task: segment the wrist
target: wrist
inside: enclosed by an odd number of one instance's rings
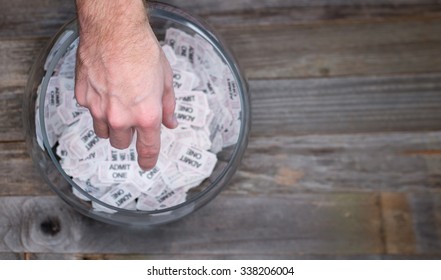
[[[92,37],[102,41],[109,40],[113,38],[117,39],[123,36],[127,33],[148,26],[148,21],[144,3],[142,0],[85,0],[76,0],[80,36]],[[136,36],[138,34],[129,34],[132,36]]]
[[[123,57],[127,55],[134,56],[133,48],[143,49],[147,52],[152,52],[156,49],[157,41],[155,36],[149,25],[144,1],[140,0],[76,0],[77,5],[79,28],[79,33],[81,42],[79,50],[80,54],[81,58],[90,59],[90,54],[94,54],[99,55],[100,59],[105,63],[118,63],[113,57]],[[81,56],[82,52],[87,57]]]

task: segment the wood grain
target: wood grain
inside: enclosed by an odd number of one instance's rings
[[[251,81],[250,88],[252,103],[252,135],[266,135],[285,134],[296,135],[305,134],[381,132],[386,131],[412,131],[439,130],[441,126],[441,74],[426,74],[424,75],[408,75],[392,77],[362,77],[319,79],[273,80]]]
[[[441,184],[441,169],[428,168],[431,161],[441,161],[441,135],[438,131],[430,133],[391,133],[340,135],[318,135],[298,136],[252,137],[241,165],[226,191],[235,193],[260,194],[306,192],[340,192],[387,191],[395,192],[432,191],[439,192]],[[429,150],[430,156],[424,152]]]
[[[324,134],[408,131],[436,131],[441,129],[441,74],[422,74],[384,77],[360,77],[334,78],[250,81],[250,88],[252,104],[252,136]],[[7,109],[0,111],[0,120],[6,120],[0,123],[0,141],[23,141],[20,106],[22,98],[23,87],[0,87],[0,100]]]
[[[22,142],[16,143],[12,142],[10,143],[0,143],[0,155],[2,158],[0,165],[0,196],[27,195],[49,195],[54,194],[49,188],[49,187],[44,181],[38,172],[28,154],[25,144]]]
[[[381,202],[383,225],[387,254],[396,255],[404,254],[411,255],[416,253],[416,248],[415,235],[412,222],[412,214],[407,196],[406,194],[388,193],[382,193],[380,198]]]
[[[5,87],[0,89],[0,108],[3,108],[0,112],[0,141],[19,141],[23,140],[25,136],[24,132],[22,116],[22,112],[23,96],[24,89],[20,87]]]
[[[23,258],[23,254],[18,253],[6,252],[0,252],[0,260],[22,260]]]
[[[437,72],[441,71],[441,39],[438,35],[441,31],[441,6],[410,6],[410,11],[404,12],[402,17],[397,18],[389,11],[395,9],[387,5],[382,13],[381,6],[374,6],[376,10],[372,11],[353,7],[359,14],[349,18],[338,14],[339,7],[328,8],[317,21],[293,22],[291,15],[278,15],[278,11],[293,11],[297,13],[309,15],[309,12],[298,12],[297,8],[280,6],[275,13],[282,18],[279,23],[262,19],[262,14],[269,13],[267,7],[274,3],[267,2],[258,7],[264,12],[246,10],[243,15],[239,10],[232,14],[238,14],[241,19],[233,20],[227,16],[218,15],[217,19],[212,21],[215,27],[235,53],[250,79],[368,75]],[[7,16],[0,31],[0,49],[4,54],[26,52],[28,56],[18,55],[33,62],[36,51],[41,49],[41,42],[28,42],[38,34],[37,40],[47,41],[70,15],[57,24],[52,23],[51,12],[48,12],[48,18],[38,18],[33,21],[28,17],[29,23],[22,25],[13,22],[9,23]],[[13,42],[14,34],[25,41]],[[10,72],[0,68],[0,77]],[[58,6],[45,8],[54,13]],[[12,60],[11,65],[24,65]],[[50,21],[52,29],[44,25]],[[381,20],[372,14],[380,14]],[[232,10],[228,10],[227,15],[231,15]],[[323,22],[327,17],[332,20]]]
[[[26,256],[32,260],[155,260],[200,260],[216,260],[221,259],[217,256],[212,254],[203,254],[199,255],[195,254],[168,254],[157,254],[153,255],[145,254],[78,254],[36,253],[27,253]],[[302,254],[294,255],[290,255],[288,259],[297,260],[376,260],[439,260],[441,256],[440,254],[429,254],[407,255],[389,255],[385,254],[369,255],[336,255],[329,251],[329,254],[316,254],[308,255]],[[239,256],[229,255],[222,259],[232,259],[245,260],[262,259],[261,257],[253,255],[248,255],[244,254]],[[264,259],[281,259],[281,257],[277,255],[265,255]],[[21,255],[17,253],[17,258],[21,257]]]
[[[426,252],[428,253],[441,251],[441,244],[440,240],[441,232],[441,195],[439,194],[435,195],[426,193],[417,193],[409,197],[411,211],[413,216],[413,225],[415,229],[415,235],[417,247],[416,246],[418,252]]]
[[[178,6],[193,14],[198,15],[216,27],[254,25],[285,24],[299,24],[323,22],[352,21],[368,20],[369,21],[378,20],[423,17],[427,18],[438,17],[440,13],[441,5],[429,0],[421,1],[414,0],[392,1],[321,1],[308,2],[302,1],[265,0],[261,1],[239,0],[218,1],[208,0],[182,1],[176,0],[164,0],[163,2]],[[75,16],[75,6],[73,0],[37,0],[33,1],[17,0],[12,3],[5,0],[1,0],[2,12],[0,19],[0,37],[27,36],[51,36],[68,20]]]
[[[329,1],[324,5],[314,5],[311,2],[306,5],[297,5],[291,1],[284,6],[276,6],[244,8],[233,10],[214,10],[198,11],[198,15],[217,28],[236,28],[246,26],[295,25],[306,25],[349,24],[365,22],[366,23],[406,20],[413,19],[424,20],[440,17],[441,5],[432,3],[430,4],[416,4],[407,5],[380,3],[364,5],[361,1],[347,3],[347,5],[339,5],[333,1]]]
[[[268,27],[254,26],[232,29],[221,29],[220,32],[239,59],[248,77],[253,79],[332,76],[375,75],[406,73],[420,73],[440,71],[439,53],[441,45],[441,38],[436,35],[441,33],[441,20],[436,19],[426,21],[412,20],[400,22],[360,23],[342,24],[298,25],[272,25]]]
[[[304,254],[326,254],[330,252],[346,255],[359,254],[379,254],[385,251],[380,236],[380,210],[377,203],[378,198],[376,194],[299,194],[279,196],[258,196],[222,195],[218,197],[207,206],[183,220],[147,231],[123,229],[95,222],[78,214],[68,207],[56,197],[20,197],[0,198],[0,252],[79,253],[120,253],[159,255],[210,255],[217,258],[238,258],[253,255],[257,258],[287,258]]]
[[[389,255],[382,236],[382,223],[391,221],[381,219],[379,195],[366,193],[347,194],[303,194],[260,196],[221,195],[204,208],[181,221],[146,231],[120,228],[102,224],[80,216],[55,197],[26,197],[0,198],[0,237],[0,251],[6,253],[16,251],[32,253],[48,253],[45,258],[54,258],[59,254],[76,254],[76,258],[98,258],[108,255],[110,259],[122,254],[127,258],[145,259],[166,258],[248,258],[309,258],[406,258],[406,254]],[[417,210],[412,214],[417,252],[408,258],[417,258],[426,259],[440,257],[441,249],[438,245],[441,236],[439,211],[441,194],[417,194],[409,195],[412,208]],[[401,237],[390,237],[387,242],[393,242]],[[404,235],[398,231],[391,231],[387,234]],[[398,246],[403,243],[399,242],[390,246]],[[18,236],[15,232],[22,232]],[[33,258],[31,254],[26,258]]]
[[[0,39],[0,86],[1,94],[10,87],[14,87],[19,86],[23,88],[26,84],[31,66],[32,66],[37,56],[43,48],[48,42],[48,38],[33,38],[29,39]]]
[[[395,192],[441,192],[441,169],[433,166],[433,162],[441,162],[441,132],[423,132],[404,133],[353,134],[345,135],[323,135],[251,137],[247,150],[240,166],[225,192],[232,194],[264,195],[269,194],[285,194],[307,192],[361,192],[372,191]],[[53,193],[39,175],[27,153],[24,143],[2,143],[0,147],[0,154],[3,159],[0,163],[0,196],[24,196],[49,195]]]

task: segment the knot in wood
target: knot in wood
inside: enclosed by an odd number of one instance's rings
[[[61,225],[59,219],[56,217],[48,217],[42,222],[41,222],[40,226],[41,230],[44,234],[54,236],[58,234],[61,230]]]

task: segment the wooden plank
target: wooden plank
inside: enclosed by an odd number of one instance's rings
[[[24,132],[22,116],[22,111],[23,95],[24,89],[20,87],[8,87],[4,88],[0,88],[0,141],[15,141],[24,139]]]
[[[315,134],[358,133],[394,131],[434,131],[441,130],[441,74],[408,75],[387,77],[364,77],[276,80],[250,80],[250,88],[252,103],[252,136],[278,135],[282,134],[289,135]],[[0,111],[0,120],[6,120],[0,124],[0,141],[23,141],[20,107],[22,97],[23,87],[0,87],[0,101],[5,109]],[[22,74],[20,79],[24,79],[26,74]]]
[[[440,169],[428,168],[428,161],[441,161],[441,132],[435,132],[431,133],[395,133],[340,135],[325,135],[258,137],[252,137],[239,169],[236,173],[226,191],[234,193],[261,194],[284,193],[320,191],[337,192],[383,191],[388,192],[432,191],[436,192],[440,191],[441,182]]]
[[[106,225],[81,216],[55,197],[18,197],[0,198],[0,252],[16,252],[110,254],[188,255],[210,255],[214,257],[230,258],[253,255],[257,258],[289,258],[294,255],[305,254],[325,254],[329,252],[342,255],[367,254],[382,254],[384,249],[380,235],[381,215],[376,194],[362,193],[358,194],[301,194],[278,196],[258,196],[220,195],[208,205],[197,212],[178,222],[148,230],[133,230]]]
[[[261,26],[290,24],[291,25],[320,24],[324,25],[337,23],[342,24],[361,22],[396,21],[399,20],[439,18],[441,14],[441,5],[437,4],[399,5],[395,5],[380,3],[369,5],[363,5],[360,1],[348,3],[345,5],[339,5],[330,0],[326,5],[314,5],[316,1],[310,2],[303,6],[297,6],[291,1],[285,6],[268,5],[267,7],[250,8],[242,7],[242,10],[227,10],[229,11],[216,10],[200,11],[199,15],[216,28],[231,28],[243,26]]]
[[[270,80],[250,81],[250,89],[252,101],[252,135],[300,134],[345,133],[356,133],[390,131],[410,131],[441,130],[441,74],[427,74],[425,75],[408,75],[392,77],[361,77],[322,79]]]
[[[23,254],[18,253],[6,252],[0,252],[0,260],[22,260],[23,258]]]
[[[413,224],[415,232],[416,242],[416,248],[418,252],[437,253],[441,251],[441,193],[435,193],[437,194],[420,192],[409,195],[410,207],[413,214]]]
[[[411,255],[416,253],[416,244],[414,231],[412,221],[412,213],[410,209],[410,205],[406,194],[388,193],[381,193],[381,202],[383,225],[386,248],[387,253],[393,255]]]
[[[418,18],[405,18],[401,20],[381,21],[372,20],[325,23],[297,24],[271,24],[261,25],[255,24],[231,26],[220,23],[217,29],[227,43],[235,53],[249,78],[256,79],[306,77],[348,76],[357,75],[383,75],[409,73],[441,72],[441,38],[437,35],[441,33],[441,15]],[[10,84],[17,79],[23,82],[23,70],[27,71],[36,54],[47,41],[48,37],[38,37],[35,42],[30,38],[17,40],[13,38],[0,40],[0,50],[2,54],[2,62],[0,68],[0,78]],[[258,13],[253,21],[261,20]],[[228,18],[225,22],[232,22]]]
[[[29,156],[24,143],[22,142],[16,143],[13,142],[9,143],[0,143],[0,155],[2,159],[0,166],[0,196],[23,195],[49,195],[53,194],[48,185],[44,181],[33,164]]]
[[[48,36],[48,35],[52,36],[60,27],[64,23],[75,16],[75,0],[40,0],[34,1],[18,0],[14,1],[0,0],[0,6],[2,10],[0,25],[0,36],[5,38],[10,37],[22,36],[27,35],[39,36],[43,35]]]
[[[0,40],[0,92],[3,96],[3,91],[9,89],[7,88],[17,86],[24,87],[27,81],[30,69],[37,57],[37,56],[43,48],[48,42],[48,38],[33,38],[31,39],[4,39]]]
[[[308,77],[362,75],[380,75],[404,73],[413,73],[436,72],[441,70],[440,56],[441,38],[436,35],[441,33],[441,19],[434,19],[425,21],[415,20],[392,22],[365,22],[345,24],[289,25],[252,26],[233,29],[219,29],[221,34],[240,60],[248,77],[254,79]]]
[[[441,132],[428,132],[426,133],[394,133],[335,135],[324,135],[251,137],[246,153],[239,168],[225,192],[235,195],[240,194],[283,194],[297,192],[361,192],[370,191],[399,192],[422,191],[437,192],[441,190],[441,168],[433,168],[432,162],[441,162]],[[0,196],[31,196],[52,194],[51,190],[42,180],[27,153],[25,143],[0,143],[0,154],[3,158],[0,162]],[[395,208],[391,208],[390,212],[393,218]]]
[[[204,0],[190,1],[166,0],[162,2],[178,6],[193,14],[199,15],[214,26],[260,25],[289,23],[300,24],[324,21],[329,22],[355,20],[372,20],[408,17],[434,17],[439,16],[441,6],[429,0],[423,1],[381,1],[337,1],[316,1],[312,2],[298,1],[268,0],[250,2],[249,0],[230,1],[220,1]],[[2,0],[0,3],[3,13],[0,25],[0,37],[27,36],[52,36],[59,28],[64,23],[75,16],[75,8],[74,1],[56,0],[40,0],[32,1],[18,0],[13,3]]]
[[[154,260],[191,260],[200,259],[204,260],[233,259],[244,260],[263,259],[253,255],[247,255],[233,256],[229,255],[225,256],[217,256],[212,254],[204,255],[193,254],[187,255],[178,254],[168,255],[129,254],[68,254],[46,253],[27,253],[27,254],[31,260]],[[441,259],[441,254],[399,255],[336,255],[329,251],[329,254],[321,255],[306,255],[302,254],[294,255],[290,255],[288,259],[299,260],[380,260],[437,260]],[[265,255],[264,259],[282,259],[282,257],[277,255]]]
[[[400,0],[396,1],[382,0],[363,0],[359,1],[341,0],[328,1],[326,0],[311,1],[297,0],[290,0],[289,2],[285,0],[264,0],[260,1],[240,0],[230,0],[222,1],[204,0],[186,1],[188,2],[177,0],[164,0],[163,2],[178,6],[195,13],[199,14],[230,13],[230,14],[239,13],[243,11],[253,12],[256,11],[262,11],[264,15],[264,10],[272,9],[283,10],[307,8],[312,9],[316,8],[319,9],[330,10],[334,9],[335,16],[344,15],[344,11],[341,14],[336,11],[337,9],[352,8],[357,8],[361,10],[372,8],[381,9],[386,9],[391,7],[400,8],[413,8],[413,6],[436,6],[436,2],[429,0]]]

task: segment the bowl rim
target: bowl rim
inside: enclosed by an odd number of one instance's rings
[[[84,196],[93,201],[108,209],[133,216],[159,214],[177,210],[182,208],[205,197],[209,193],[213,194],[197,207],[199,208],[213,198],[220,192],[222,188],[216,190],[216,186],[224,179],[224,185],[226,185],[234,173],[237,166],[240,162],[246,149],[251,123],[251,108],[247,82],[245,77],[239,67],[237,61],[221,39],[206,22],[193,16],[179,8],[167,4],[155,2],[150,2],[148,10],[150,19],[158,19],[170,21],[179,26],[184,26],[201,36],[210,43],[217,54],[227,65],[231,72],[235,80],[238,89],[241,106],[241,113],[240,118],[241,122],[239,136],[227,164],[214,180],[200,192],[187,199],[183,202],[171,207],[151,211],[131,210],[115,207],[103,202],[85,191],[75,183],[69,175],[62,168],[49,143],[47,135],[44,114],[44,106],[49,80],[52,76],[55,67],[67,48],[78,38],[77,23],[76,17],[72,19],[63,26],[53,38],[52,45],[48,49],[50,50],[57,39],[68,30],[73,31],[59,48],[59,50],[52,59],[41,83],[41,92],[39,100],[39,106],[40,128],[42,132],[44,146],[52,162],[66,181]],[[66,195],[62,192],[58,191],[56,187],[49,184],[62,198]],[[86,207],[82,203],[81,207]],[[92,211],[95,213],[99,211]]]

